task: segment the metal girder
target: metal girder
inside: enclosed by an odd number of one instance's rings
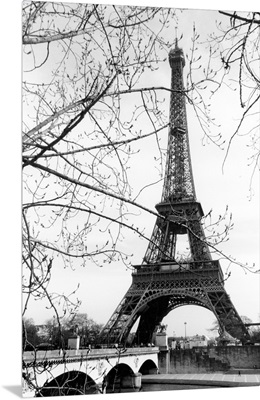
[[[218,262],[212,261],[191,264],[189,270],[185,264],[185,269],[173,270],[170,269],[177,264],[168,264],[168,272],[163,264],[157,264],[156,269],[152,266],[141,267],[133,276],[133,282],[123,299],[103,330],[101,338],[104,342],[115,343],[126,341],[132,327],[139,317],[141,317],[136,334],[139,339],[144,343],[150,342],[155,328],[170,311],[177,307],[188,305],[196,305],[204,307],[213,312],[220,323],[231,335],[241,340],[248,339],[247,331],[243,324],[223,286],[223,276]],[[197,264],[197,269],[193,267]]]
[[[170,123],[164,183],[161,202],[156,207],[158,214],[150,242],[141,265],[135,267],[132,284],[110,319],[103,329],[100,336],[100,342],[112,343],[125,342],[134,323],[140,318],[136,334],[139,340],[145,343],[150,342],[155,328],[172,309],[185,305],[196,305],[204,307],[213,312],[218,320],[221,327],[233,336],[243,341],[249,339],[249,334],[224,288],[223,274],[219,262],[212,259],[206,240],[201,220],[203,216],[202,206],[196,201],[196,197],[191,162],[187,124],[184,87],[183,82],[183,68],[185,64],[183,52],[178,46],[176,41],[176,47],[170,51],[169,56],[171,71]],[[177,236],[187,234],[190,248],[190,257],[180,262],[176,261],[176,250]]]
[[[250,340],[250,336],[246,327],[240,317],[231,301],[230,296],[226,292],[223,287],[222,291],[212,292],[208,292],[207,294],[210,301],[215,314],[218,320],[220,327],[223,331],[226,330],[231,336],[240,340],[243,342],[249,340]]]
[[[192,171],[189,143],[186,112],[185,97],[185,91],[183,81],[183,76],[184,56],[182,50],[176,47],[175,49],[170,51],[169,56],[169,60],[171,68],[171,86],[170,109],[170,116],[169,120],[170,124],[167,152],[166,167],[162,197],[162,202],[170,200],[171,201],[196,200],[195,188]]]

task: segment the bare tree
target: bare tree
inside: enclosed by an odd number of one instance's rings
[[[248,328],[251,338],[251,340],[254,342],[258,342],[259,340],[259,327],[260,323],[253,323],[251,319],[249,317],[241,315],[241,318],[244,324],[245,324],[249,327]],[[228,336],[227,332],[223,331],[220,327],[220,325],[218,321],[216,319],[213,323],[212,327],[207,330],[212,333],[217,333],[217,331],[220,335],[224,333],[225,335],[227,334]]]
[[[59,294],[49,290],[53,267],[61,259],[65,266],[85,265],[90,260],[99,266],[119,259],[128,267],[129,256],[120,245],[126,228],[147,239],[141,228],[129,222],[129,214],[139,209],[157,215],[147,207],[137,202],[138,195],[134,195],[128,176],[129,161],[135,154],[134,143],[152,136],[157,144],[157,160],[162,178],[162,159],[164,155],[159,145],[159,135],[169,123],[159,92],[168,92],[169,88],[145,85],[144,73],[157,69],[160,62],[165,61],[171,44],[164,40],[170,22],[175,16],[175,9],[123,6],[106,6],[87,4],[24,2],[23,7],[24,81],[23,86],[23,150],[24,204],[23,209],[24,315],[31,299],[45,298],[59,320],[61,316],[78,308],[80,301],[73,296]],[[196,71],[200,60],[197,56],[196,43],[200,40],[195,30],[190,54],[186,96],[194,108],[201,126],[208,138],[222,146],[222,137],[210,135],[209,128],[214,123],[203,96],[209,93],[212,98],[227,83],[231,69],[236,72],[242,116],[237,128],[228,141],[227,153],[234,137],[242,127],[244,120],[253,117],[259,96],[259,79],[255,65],[259,59],[257,46],[259,22],[257,13],[242,14],[221,12],[230,23],[229,28],[218,25],[221,34],[212,36],[208,43],[208,61],[198,75]],[[209,240],[214,251],[217,244],[226,239],[232,224],[231,220],[224,224],[222,235],[217,227],[223,218],[213,223],[209,212]],[[253,125],[249,133],[253,148],[257,146],[257,126]],[[255,169],[259,159],[259,153],[255,152],[253,156]],[[205,82],[212,86],[205,92]],[[95,235],[99,235],[99,242],[94,241]]]
[[[146,70],[154,70],[167,54],[168,44],[163,39],[163,32],[168,28],[170,19],[174,17],[174,10],[157,8],[125,6],[121,7],[86,4],[24,2],[23,7],[24,80],[23,85],[23,156],[24,200],[23,211],[24,315],[31,299],[45,298],[58,319],[68,311],[75,311],[80,303],[69,296],[51,292],[48,288],[51,280],[53,266],[61,257],[65,266],[84,265],[88,259],[99,265],[119,259],[128,266],[128,256],[118,246],[122,237],[122,229],[127,228],[142,235],[128,220],[128,205],[153,212],[132,200],[127,170],[129,158],[133,153],[130,143],[153,135],[158,141],[158,133],[167,126],[166,118],[160,110],[155,89],[139,85],[139,81]],[[94,238],[101,230],[105,233],[97,243]],[[139,128],[146,120],[147,131]],[[133,103],[129,103],[129,95],[134,96]]]
[[[65,266],[85,265],[90,260],[100,266],[119,259],[128,267],[130,254],[126,254],[121,244],[124,229],[128,229],[147,239],[142,228],[130,223],[129,215],[140,209],[158,215],[144,205],[138,203],[128,178],[129,159],[135,156],[134,143],[152,136],[157,144],[159,172],[162,179],[163,153],[159,144],[159,135],[169,123],[159,92],[169,92],[169,88],[146,85],[146,78],[165,59],[172,44],[164,40],[170,22],[175,16],[175,9],[125,6],[107,6],[88,4],[25,2],[23,8],[24,79],[23,86],[23,152],[24,202],[23,209],[24,315],[31,299],[46,299],[58,319],[67,312],[75,311],[81,302],[73,295],[62,295],[49,290],[53,267],[61,259]],[[258,27],[257,14],[252,14],[250,20],[232,13],[230,29],[222,31],[222,36],[211,38],[207,68],[203,69],[203,79],[194,74],[199,60],[196,56],[196,44],[198,37],[195,30],[191,49],[186,95],[197,113],[201,126],[210,139],[215,140],[206,130],[212,121],[202,97],[206,81],[215,86],[212,95],[223,86],[229,70],[237,62],[240,66],[238,80],[240,91],[240,102],[244,109],[239,128],[256,105],[258,78],[252,62],[249,63],[248,46],[254,44],[254,35]],[[232,225],[231,220],[224,224],[223,235],[215,229],[221,221],[213,222],[209,223],[212,250],[221,240],[225,240]],[[211,64],[218,53],[214,46],[223,41],[230,38],[230,45],[218,60],[222,68],[212,68]],[[243,77],[247,72],[254,83],[249,93]],[[253,46],[253,57],[256,61],[257,46]],[[99,238],[98,242],[94,239],[97,234]]]
[[[259,170],[259,102],[260,98],[259,91],[260,84],[259,67],[259,48],[260,12],[233,12],[219,11],[219,16],[216,20],[216,25],[208,35],[207,41],[201,38],[195,26],[191,50],[189,55],[190,65],[187,83],[187,88],[192,88],[190,95],[201,126],[207,139],[225,150],[224,165],[233,142],[239,136],[247,136],[247,146],[251,148],[251,153],[248,163],[252,168],[252,179]],[[215,118],[215,114],[212,105],[219,94],[223,96],[224,91],[235,94],[234,101],[238,111],[236,125],[232,131],[222,126]],[[204,55],[198,53],[198,47],[201,43],[207,50]]]
[[[141,210],[159,216],[146,205],[138,202],[139,196],[145,188],[133,189],[129,175],[130,162],[140,150],[136,144],[149,138],[153,138],[157,151],[154,160],[158,170],[157,181],[162,180],[165,151],[160,144],[160,135],[168,129],[168,118],[165,108],[164,95],[170,92],[169,88],[150,84],[153,72],[165,61],[173,41],[173,31],[171,42],[165,40],[175,18],[176,10],[164,8],[37,2],[23,2],[23,176],[24,180],[23,199],[23,317],[32,299],[45,301],[55,316],[55,332],[61,337],[65,322],[73,320],[67,316],[76,314],[80,303],[76,296],[77,287],[71,294],[57,293],[52,287],[53,270],[60,264],[72,268],[86,266],[89,261],[99,266],[119,260],[128,268],[131,262],[131,254],[126,253],[123,243],[125,229],[149,241],[142,226],[132,223],[132,216]],[[220,35],[211,37],[207,44],[209,51],[206,67],[196,71],[200,62],[196,47],[199,38],[195,28],[191,50],[188,55],[189,65],[185,95],[194,109],[206,137],[218,145],[223,146],[223,137],[211,135],[211,127],[214,122],[204,96],[214,97],[227,82],[233,68],[238,65],[234,73],[238,73],[235,84],[239,86],[239,98],[242,114],[236,130],[228,140],[227,155],[233,139],[242,128],[246,118],[255,121],[255,111],[259,97],[259,79],[255,65],[259,57],[259,47],[255,38],[259,25],[257,12],[246,16],[233,13],[226,15],[230,28],[219,25]],[[232,223],[231,217],[226,222],[227,211],[214,222],[210,212],[205,216],[209,234],[207,241],[213,251],[217,251],[216,246],[227,239]],[[254,122],[249,133],[253,151],[252,162],[255,170],[259,161],[259,152],[255,151],[257,147],[257,127]],[[66,376],[64,382],[58,382],[58,386],[67,385],[75,376]],[[77,376],[81,385],[80,390],[84,393],[85,378]],[[224,226],[221,232],[219,226],[220,222]],[[218,249],[218,254],[225,257]],[[209,85],[206,92],[205,83]]]

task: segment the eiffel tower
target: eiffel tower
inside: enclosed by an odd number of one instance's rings
[[[157,211],[158,215],[148,247],[141,265],[134,266],[134,271],[132,275],[132,284],[127,292],[100,334],[100,343],[114,344],[119,343],[124,344],[134,324],[139,320],[135,338],[137,343],[151,343],[154,332],[163,319],[172,310],[183,305],[195,305],[203,307],[213,312],[217,319],[221,333],[228,332],[231,336],[244,342],[250,338],[248,332],[224,287],[224,278],[219,261],[212,259],[206,240],[201,221],[204,214],[201,205],[196,199],[189,145],[183,77],[183,70],[185,63],[184,55],[176,39],[174,48],[169,51],[169,62],[171,69],[170,123],[165,174],[161,202],[155,206]],[[188,238],[190,254],[180,261],[176,260],[177,239],[185,233]]]

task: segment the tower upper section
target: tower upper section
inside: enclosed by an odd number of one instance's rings
[[[170,106],[169,121],[170,125],[169,132],[165,175],[162,198],[162,202],[173,203],[185,201],[195,201],[196,199],[194,183],[193,179],[189,144],[187,122],[186,112],[185,93],[183,78],[183,69],[185,65],[185,59],[183,51],[178,45],[177,40],[174,48],[169,51],[169,62],[171,69],[171,87]]]
[[[185,65],[185,59],[184,54],[182,49],[178,47],[178,45],[177,38],[175,42],[175,46],[174,48],[170,50],[169,55],[169,61],[171,68],[175,68],[174,67],[173,63],[177,61],[178,62],[181,60],[183,68]]]
[[[171,86],[170,111],[170,126],[172,129],[177,128],[184,130],[187,130],[186,111],[183,78],[183,69],[185,65],[185,60],[183,50],[179,48],[176,41],[175,48],[171,49],[169,53],[169,63],[172,71],[171,76]]]

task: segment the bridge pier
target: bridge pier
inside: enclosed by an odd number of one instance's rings
[[[169,350],[167,349],[160,349],[160,351],[158,355],[158,367],[161,374],[168,374],[169,372],[169,364],[170,360],[169,355]]]
[[[132,373],[132,374],[122,377],[121,383],[121,387],[124,389],[128,388],[139,389],[140,389],[142,384],[142,379],[141,381],[142,374],[140,373]]]

